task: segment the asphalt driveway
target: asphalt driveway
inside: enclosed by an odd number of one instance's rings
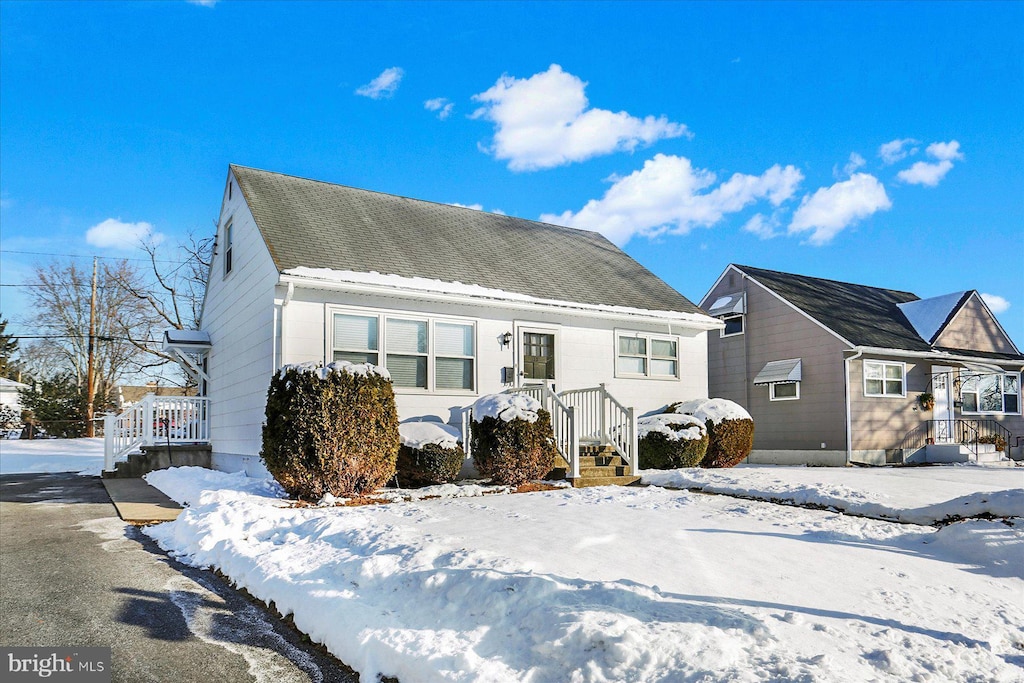
[[[295,681],[356,681],[359,677],[303,638],[260,604],[247,599],[211,572],[189,568],[169,558],[136,528],[120,521],[99,479],[68,474],[31,474],[0,476],[0,646],[112,646],[113,681],[204,681],[288,683]]]

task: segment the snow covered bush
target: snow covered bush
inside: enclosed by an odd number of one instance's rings
[[[7,405],[0,405],[0,429],[9,430],[18,429],[22,427],[21,412]]]
[[[691,415],[675,414],[660,414],[638,419],[639,464],[641,469],[674,469],[698,466],[705,456],[709,442],[707,430],[703,422]]]
[[[553,469],[556,453],[550,415],[537,400],[524,394],[497,394],[481,397],[472,407],[472,454],[475,467],[482,476],[489,477],[496,483],[517,486],[544,476]]]
[[[261,458],[268,470],[290,495],[305,500],[318,500],[328,493],[340,497],[362,494],[385,485],[394,475],[399,444],[398,418],[390,377],[384,369],[368,364],[356,364],[340,361],[324,367],[308,364],[286,366],[274,375],[268,392]]]
[[[397,461],[397,478],[400,486],[425,486],[452,482],[457,478],[465,458],[465,452],[458,442],[459,432],[451,426],[433,422],[410,422],[399,425],[401,444]]]
[[[747,457],[752,449],[754,433],[754,423],[749,413],[736,403],[725,399],[714,398],[712,399],[698,399],[672,404],[665,411],[669,413],[679,413],[693,416],[706,424],[709,440],[707,452],[700,465],[706,468],[722,468],[733,467]]]

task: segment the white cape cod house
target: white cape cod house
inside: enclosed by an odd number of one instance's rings
[[[628,474],[636,468],[635,416],[672,402],[707,396],[707,332],[722,326],[599,234],[231,165],[226,182],[215,249],[198,336],[168,343],[190,359],[208,402],[209,435],[215,468],[265,475],[259,456],[267,387],[274,372],[285,364],[346,360],[384,365],[392,375],[400,420],[433,419],[464,428],[465,409],[483,394],[526,390],[543,400],[550,411],[569,478],[580,476],[580,448],[592,443],[617,451]]]

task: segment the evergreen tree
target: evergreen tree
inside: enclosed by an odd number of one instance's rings
[[[5,377],[10,377],[9,373],[14,369],[12,359],[18,347],[18,340],[6,332],[6,327],[9,322],[0,315],[0,376]]]
[[[31,388],[19,391],[23,408],[30,413],[26,423],[32,426],[33,431],[41,429],[48,435],[60,438],[75,438],[83,436],[85,432],[85,418],[86,399],[73,374],[63,373],[39,382],[39,392]]]

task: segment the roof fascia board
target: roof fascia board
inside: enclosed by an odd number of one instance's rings
[[[483,305],[514,309],[530,309],[551,312],[564,313],[568,310],[579,314],[603,319],[635,321],[657,324],[677,324],[701,331],[707,331],[724,328],[724,323],[706,315],[700,314],[679,313],[679,317],[652,316],[587,308],[585,304],[575,304],[569,301],[562,305],[525,301],[496,299],[455,294],[406,289],[363,283],[339,282],[306,279],[298,276],[281,274],[278,284],[285,285],[292,284],[296,287],[371,294],[380,294],[405,298],[453,303]]]
[[[894,356],[903,356],[936,360],[961,361],[980,363],[986,363],[992,365],[1020,365],[1024,368],[1024,363],[1014,360],[987,358],[946,353],[938,351],[916,351],[878,347],[855,346],[847,350],[875,355]]]
[[[743,276],[756,284],[772,296],[779,300],[804,317],[848,346],[854,347],[855,345],[840,335],[829,327],[822,323],[799,307],[792,303],[769,287],[758,281],[757,279],[738,268],[735,269],[743,275]]]

